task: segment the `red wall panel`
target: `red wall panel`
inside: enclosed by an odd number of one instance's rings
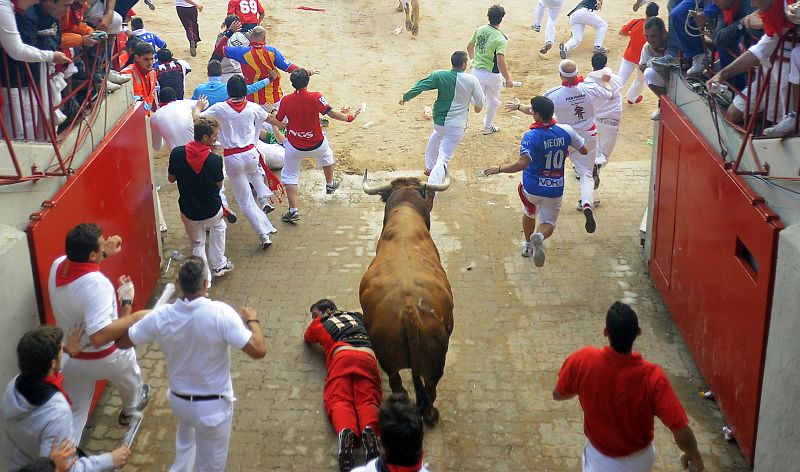
[[[117,285],[117,280],[122,274],[132,276],[136,289],[134,310],[144,308],[158,280],[160,273],[160,261],[153,201],[144,109],[137,105],[128,111],[98,145],[87,160],[51,200],[43,203],[43,211],[33,214],[27,231],[41,322],[55,324],[48,292],[48,276],[53,261],[64,253],[65,234],[73,227],[82,222],[98,223],[106,237],[117,234],[123,238],[122,252],[103,261],[101,271]]]
[[[753,462],[757,421],[779,231],[783,228],[776,215],[759,200],[738,176],[726,169],[722,160],[674,104],[663,97],[659,136],[659,152],[656,179],[652,258],[650,262],[653,279],[673,317],[747,459]]]

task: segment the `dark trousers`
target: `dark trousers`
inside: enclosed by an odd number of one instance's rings
[[[198,11],[196,7],[184,7],[176,6],[176,10],[179,18],[186,32],[187,39],[190,43],[194,42],[195,43],[201,41],[199,33],[199,29],[197,20],[198,18]]]
[[[246,33],[253,29],[255,27],[260,25],[256,23],[245,23],[247,24],[242,24],[241,32],[244,33]]]

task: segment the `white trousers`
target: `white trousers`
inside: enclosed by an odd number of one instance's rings
[[[596,29],[596,34],[594,44],[596,46],[602,46],[608,27],[607,22],[594,12],[585,8],[581,8],[570,14],[570,23],[572,36],[565,45],[567,50],[571,50],[577,47],[582,41],[584,34],[584,30],[587,25]]]
[[[605,167],[607,165],[616,143],[619,132],[619,120],[607,119],[597,119],[596,123],[597,129],[597,147],[595,163],[601,167]]]
[[[233,412],[233,401],[226,399],[192,402],[179,398],[168,392],[168,398],[174,414],[178,419],[178,426],[176,436],[176,450],[175,461],[168,472],[224,472],[226,464],[231,431]]]
[[[63,388],[68,394],[72,402],[73,426],[73,442],[79,445],[87,419],[95,389],[96,382],[100,380],[107,380],[114,384],[121,398],[124,413],[129,414],[135,411],[141,396],[142,383],[140,370],[134,349],[117,349],[114,353],[102,359],[86,360],[73,358],[64,366],[63,373],[64,377]]]
[[[557,20],[564,2],[560,2],[551,0],[539,0],[535,10],[535,25],[541,25],[546,8],[548,11],[548,23],[545,29],[545,43],[553,44],[555,40],[555,28]]]
[[[274,227],[267,216],[257,204],[251,192],[250,184],[252,184],[262,205],[267,202],[271,193],[265,183],[263,176],[259,171],[259,158],[256,149],[246,151],[224,157],[225,168],[237,203],[256,233],[260,236],[269,233]]]
[[[643,75],[638,65],[625,59],[622,59],[618,74],[620,78],[620,82],[624,85],[632,73],[634,74],[634,79],[627,93],[627,100],[634,103],[638,97],[641,96],[645,88],[645,84]]]
[[[22,87],[20,88],[2,88],[3,99],[5,103],[2,107],[3,116],[9,136],[14,139],[21,140],[27,139],[33,141],[36,137],[36,125],[38,122],[38,107],[36,99],[28,87]]]
[[[661,76],[653,67],[647,67],[643,73],[643,77],[646,84],[649,86],[654,85],[652,86],[666,87],[666,82],[663,76]]]
[[[96,26],[105,14],[105,2],[101,1],[97,1],[84,15],[84,20],[88,22],[92,23]],[[122,16],[114,11],[112,20],[106,32],[109,34],[116,34],[122,32]]]
[[[196,221],[190,219],[181,212],[181,218],[187,233],[191,250],[193,255],[202,258],[206,264],[207,270],[208,282],[211,283],[212,278],[210,270],[223,268],[227,262],[225,254],[227,226],[223,218],[223,212],[221,207],[219,211],[214,217],[208,219]],[[206,231],[208,231],[208,257],[206,257]]]
[[[588,131],[576,131],[584,140],[588,153],[583,155],[576,151],[571,151],[569,156],[575,168],[577,174],[580,178],[581,205],[589,204],[592,208],[594,204],[593,192],[594,190],[594,180],[592,176],[597,152],[597,130],[593,129]]]
[[[429,139],[426,150],[425,163],[426,170],[429,171],[429,183],[439,184],[443,183],[449,162],[453,155],[458,145],[464,137],[465,129],[461,127],[447,126],[443,126],[434,124],[434,129]]]
[[[278,144],[269,144],[259,140],[257,144],[257,148],[264,157],[264,161],[270,169],[274,171],[280,170],[284,167],[285,152],[285,148]]]
[[[614,458],[605,456],[592,445],[588,440],[582,453],[582,464],[584,472],[648,472],[652,471],[655,461],[655,449],[652,444],[628,456]]]
[[[484,128],[488,128],[492,126],[494,117],[500,105],[500,92],[503,85],[503,76],[499,73],[493,73],[485,69],[479,68],[473,68],[473,74],[478,80],[482,88],[486,98],[487,103],[486,108],[486,115],[484,121]]]

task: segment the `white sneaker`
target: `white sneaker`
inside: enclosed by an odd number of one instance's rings
[[[651,120],[655,121],[659,121],[660,119],[660,109],[657,109],[651,116]]]
[[[522,243],[521,254],[524,257],[530,257],[533,255],[534,249],[532,245],[529,241],[525,241]]]
[[[533,24],[530,26],[532,30],[536,32],[540,32],[541,28],[542,27],[538,24]]]
[[[592,206],[593,208],[597,208],[600,204],[601,202],[599,198],[594,198],[593,204]],[[576,208],[577,211],[583,211],[583,207],[582,202],[581,200],[578,200]]]
[[[55,117],[55,126],[59,126],[60,125],[66,121],[67,117],[61,110],[57,109],[56,109],[54,113]]]
[[[112,93],[120,89],[121,85],[113,83],[109,81],[106,81],[106,92],[108,93]]]
[[[227,260],[224,266],[218,269],[213,269],[212,272],[212,277],[218,277],[222,276],[231,271],[234,269],[234,265],[231,260]]]
[[[534,254],[533,257],[535,266],[540,267],[544,266],[545,259],[545,255],[543,246],[544,242],[544,235],[540,233],[536,233],[532,235],[532,242]]]
[[[699,75],[703,73],[706,67],[705,62],[705,58],[704,54],[699,54],[694,56],[692,65],[687,71],[687,75]]]
[[[260,245],[262,249],[266,249],[268,247],[272,244],[269,234],[266,233],[259,236],[260,240]]]
[[[797,117],[796,112],[790,112],[779,122],[773,126],[765,129],[763,135],[770,138],[778,138],[787,136],[794,133]]]
[[[483,134],[486,135],[492,134],[497,132],[501,129],[499,127],[493,124],[488,127],[483,128]]]

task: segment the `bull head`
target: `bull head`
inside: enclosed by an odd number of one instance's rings
[[[385,195],[393,189],[394,182],[378,185],[373,187],[368,184],[368,171],[366,168],[362,184],[362,188],[365,193],[369,195]],[[423,194],[428,191],[433,191],[435,192],[444,191],[448,189],[450,185],[450,178],[446,169],[445,172],[445,178],[443,184],[434,184],[425,182],[419,184]]]

